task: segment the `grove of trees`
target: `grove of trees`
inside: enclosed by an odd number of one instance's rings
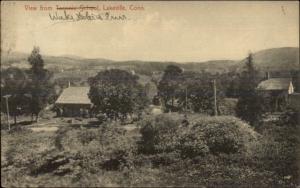
[[[9,68],[5,70],[1,70],[1,111],[7,114],[6,100],[8,100],[9,112],[10,115],[13,116],[14,122],[15,124],[17,121],[17,116],[26,113],[28,109],[28,100],[25,94],[26,94],[27,90],[27,78],[28,76],[25,71],[22,70],[17,68]],[[8,96],[8,99],[3,98]]]
[[[206,72],[200,72],[202,73],[194,72],[185,72],[180,68],[174,65],[170,65],[165,68],[164,74],[158,85],[158,95],[161,99],[166,111],[180,111],[189,110],[189,111],[205,113],[209,114],[213,114],[214,108],[214,99],[213,80],[217,78],[217,76]],[[218,100],[221,100],[224,92],[221,90],[217,90],[216,96]]]
[[[8,101],[9,110],[9,114],[14,117],[14,122],[16,123],[18,115],[27,114],[32,114],[32,121],[35,115],[35,121],[38,121],[38,118],[41,111],[55,96],[54,93],[54,86],[52,80],[52,73],[44,68],[44,62],[40,53],[38,47],[34,47],[32,52],[28,59],[31,66],[30,70],[25,70],[17,68],[12,67],[1,71],[1,111],[6,113],[6,102],[3,96],[9,96]]]
[[[138,76],[131,74],[127,71],[116,69],[113,69],[100,72],[94,77],[89,78],[90,90],[89,97],[94,105],[94,113],[100,113],[105,114],[107,118],[114,119],[112,120],[123,119],[121,120],[127,119],[127,116],[135,114],[140,115],[141,110],[147,106],[148,102],[144,88],[141,84],[138,83]]]

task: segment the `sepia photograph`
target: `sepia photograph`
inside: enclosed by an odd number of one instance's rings
[[[1,176],[1,187],[189,187],[212,188],[300,188],[300,74],[299,51],[299,1],[1,1]]]

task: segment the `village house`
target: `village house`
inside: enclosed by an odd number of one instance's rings
[[[80,116],[84,117],[85,116],[89,116],[90,110],[92,106],[92,104],[88,96],[89,91],[89,87],[70,87],[69,85],[69,87],[63,90],[63,91],[55,103],[55,106],[57,110],[57,116],[72,117]]]
[[[265,97],[267,97],[271,99],[271,104],[272,111],[279,111],[284,105],[288,103],[289,95],[293,93],[294,93],[294,87],[292,81],[292,79],[288,78],[269,78],[259,83],[257,87],[257,90],[263,93]]]

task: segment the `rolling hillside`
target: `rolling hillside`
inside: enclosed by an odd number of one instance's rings
[[[239,61],[227,60],[218,60],[202,62],[189,62],[185,63],[167,62],[160,62],[138,61],[139,60],[131,61],[116,61],[105,59],[87,59],[75,56],[65,55],[67,56],[43,56],[47,68],[52,69],[55,73],[60,73],[68,71],[81,71],[96,72],[108,68],[132,69],[139,73],[147,75],[151,74],[154,71],[163,71],[168,64],[172,64],[180,66],[186,70],[215,72],[226,72],[234,70],[241,71],[244,63],[245,63],[245,59]],[[287,47],[283,48],[276,48],[259,51],[253,54],[254,56],[254,61],[257,68],[262,71],[287,71],[299,69],[299,48],[291,47]],[[29,66],[27,60],[28,54],[22,53],[7,53],[3,52],[1,56],[1,68],[6,68],[10,66],[13,66],[21,68],[28,68]]]
[[[259,70],[268,71],[287,71],[299,69],[299,48],[290,47],[286,47],[284,48],[276,48],[259,51],[253,54],[254,63]],[[245,63],[245,59],[240,62]]]

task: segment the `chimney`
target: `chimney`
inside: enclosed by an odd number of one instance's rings
[[[134,75],[135,75],[135,71],[133,70],[131,70],[131,74]]]
[[[289,86],[288,90],[288,94],[290,94],[294,93],[294,88],[291,80]]]

